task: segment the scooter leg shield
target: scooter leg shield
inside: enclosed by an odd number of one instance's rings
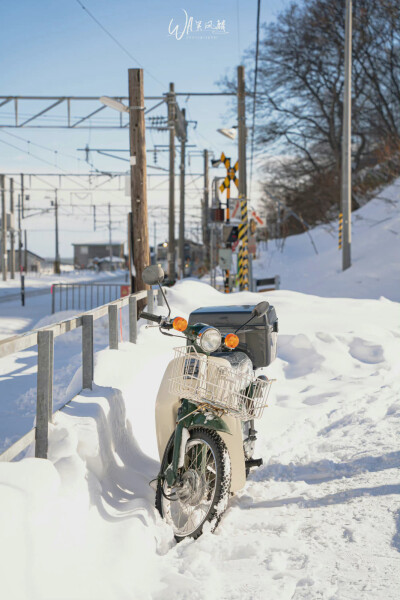
[[[161,383],[157,397],[155,411],[157,439],[160,461],[162,461],[163,455],[168,442],[176,426],[176,417],[180,404],[180,400],[179,396],[169,391],[169,380],[172,375],[174,361],[180,359],[173,359],[168,365]],[[243,488],[246,481],[245,462],[243,448],[243,442],[241,426],[241,421],[228,415],[223,418],[226,423],[231,433],[218,432],[225,443],[228,449],[230,456],[232,469],[231,492],[235,492]]]
[[[230,416],[225,416],[223,419],[229,427],[231,434],[228,434],[224,432],[218,432],[227,447],[230,456],[231,462],[232,479],[231,480],[231,492],[233,493],[238,491],[243,488],[246,482],[246,477],[245,460],[243,448],[243,440],[241,424],[241,420]]]
[[[180,405],[180,399],[178,395],[169,391],[169,381],[172,375],[174,363],[177,359],[173,359],[168,365],[161,382],[156,401],[155,413],[157,440],[159,456],[161,462],[166,447],[170,437],[175,429],[177,413]]]

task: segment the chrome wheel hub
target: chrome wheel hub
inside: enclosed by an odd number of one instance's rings
[[[192,506],[197,506],[204,496],[206,488],[206,484],[204,476],[198,473],[197,471],[190,469],[183,474],[182,479],[182,485],[176,488],[176,494],[181,501]]]

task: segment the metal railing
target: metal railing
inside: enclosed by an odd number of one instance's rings
[[[121,297],[121,287],[128,284],[119,282],[113,283],[55,283],[51,286],[52,304],[52,315],[57,311],[80,309],[86,311],[105,304]]]
[[[94,346],[93,342],[94,326],[94,321],[108,314],[109,344],[109,349],[118,349],[118,309],[129,305],[129,341],[135,344],[137,340],[137,302],[147,297],[148,312],[154,312],[154,289],[143,291],[121,298],[72,318],[45,327],[8,338],[0,340],[0,358],[2,358],[37,345],[38,349],[37,372],[36,426],[7,449],[0,456],[0,461],[12,461],[35,440],[35,456],[39,458],[47,458],[48,446],[48,427],[53,418],[53,393],[54,347],[54,339],[75,329],[82,327],[82,389],[92,389],[94,368]],[[157,296],[159,306],[164,305],[162,296],[159,292]],[[56,412],[65,407],[67,403]]]

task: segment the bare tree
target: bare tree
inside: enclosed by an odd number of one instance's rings
[[[266,165],[265,184],[266,202],[274,205],[273,197],[279,196],[283,205],[302,214],[308,223],[312,224],[329,219],[339,206],[344,60],[344,28],[345,0],[305,0],[301,5],[294,3],[277,18],[276,22],[264,26],[259,57],[256,139],[258,151],[282,157]],[[396,0],[353,0],[353,15],[352,161],[355,178],[354,203],[366,187],[365,170],[383,161],[392,166],[381,172],[396,174],[399,161],[390,159],[400,150],[400,3]],[[251,84],[254,74],[250,72],[248,90],[253,89]],[[253,63],[251,50],[248,54],[249,65]],[[233,83],[225,80],[224,85],[232,87]],[[292,230],[299,229],[294,222]]]

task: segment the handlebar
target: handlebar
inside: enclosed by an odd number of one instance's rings
[[[158,315],[154,315],[150,313],[142,311],[140,315],[140,317],[157,323],[160,324],[162,320],[162,317]]]

